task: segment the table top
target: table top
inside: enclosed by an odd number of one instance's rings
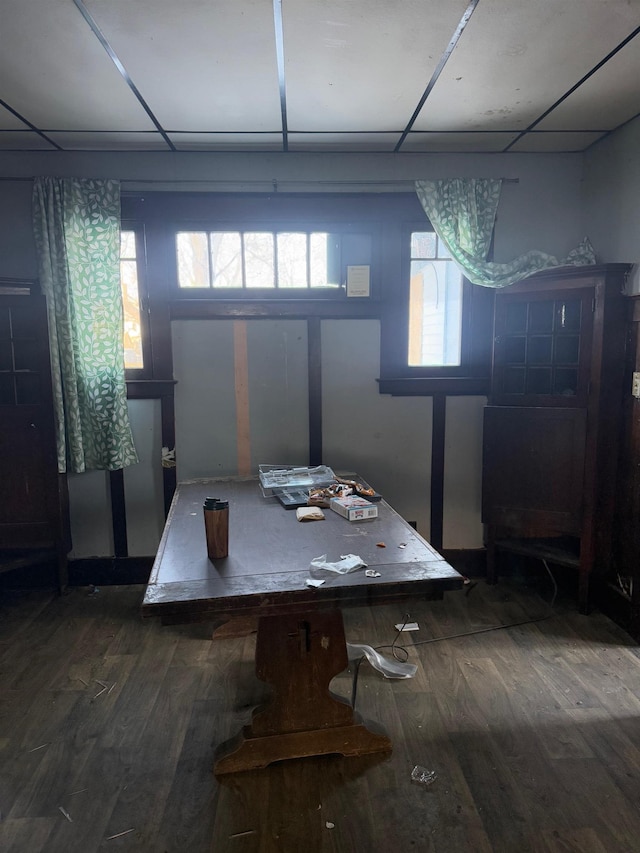
[[[160,615],[168,621],[188,621],[224,616],[270,615],[351,605],[381,603],[412,594],[429,594],[462,587],[463,579],[442,556],[383,500],[378,503],[378,518],[352,523],[330,509],[324,509],[325,521],[299,522],[294,510],[285,510],[275,497],[263,498],[257,478],[234,477],[183,481],[177,487],[142,605],[143,616]],[[202,504],[209,494],[229,501],[229,557],[211,562],[207,556]],[[323,571],[324,585],[313,589],[304,583],[311,576],[309,568],[312,559],[324,555],[329,562],[338,561],[345,554],[355,554],[381,577],[368,578],[363,568],[345,575]]]

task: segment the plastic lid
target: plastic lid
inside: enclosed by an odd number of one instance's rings
[[[219,499],[214,497],[207,497],[204,502],[203,508],[209,510],[220,510],[228,508],[228,501]]]

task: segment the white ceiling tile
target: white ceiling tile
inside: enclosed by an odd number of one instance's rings
[[[54,146],[48,143],[42,136],[35,132],[31,131],[0,131],[0,149],[5,150],[56,150]]]
[[[281,133],[211,133],[173,132],[168,135],[177,150],[184,150],[235,151],[239,150],[260,151],[283,151],[283,138]]]
[[[640,35],[629,43],[536,126],[536,130],[613,129],[640,112]]]
[[[468,4],[468,0],[407,0],[391,3],[387,0],[305,2],[299,1],[283,5],[283,21],[288,124],[291,131],[402,131],[416,107]]]
[[[533,131],[526,134],[509,149],[513,152],[528,152],[532,153],[551,152],[574,152],[584,150],[603,136],[604,132],[538,132]]]
[[[501,152],[519,135],[514,132],[469,132],[465,133],[417,132],[408,135],[404,141],[400,150],[405,153],[410,152]]]
[[[116,3],[111,0],[87,0],[87,6],[152,111],[164,129],[191,131],[277,131],[282,128],[273,20],[272,0],[218,0],[211,2],[196,0],[146,0]]]
[[[273,4],[283,12],[285,83],[289,151],[393,152],[469,4],[467,0],[280,0],[215,0],[84,0],[87,8],[176,149],[186,151],[282,151],[283,143]],[[640,0],[480,0],[403,146],[401,152],[498,152],[505,148],[640,25]],[[49,142],[29,130],[29,121],[67,150],[146,151],[168,150],[167,144],[72,0],[0,0],[0,148],[48,149]],[[581,151],[601,135],[595,131],[615,128],[640,110],[640,35],[626,46],[534,128],[554,132],[527,134],[510,151]],[[26,121],[1,105],[4,101]]]
[[[71,0],[2,0],[2,20],[0,28],[0,91],[2,99],[31,123],[43,129],[130,129],[143,130],[154,126]]]
[[[640,18],[639,2],[590,0],[481,0],[458,44],[426,102],[414,126],[415,130],[513,130],[526,128],[577,82],[638,26]]]
[[[118,151],[156,151],[160,150],[169,151],[169,147],[162,135],[156,132],[105,132],[99,133],[77,132],[51,132],[46,135],[65,150]]]
[[[328,133],[324,134],[314,133],[301,134],[297,133],[288,133],[288,146],[291,151],[331,151],[392,152],[400,137],[399,132],[393,133]]]

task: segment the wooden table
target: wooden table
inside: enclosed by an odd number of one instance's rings
[[[178,484],[142,606],[143,616],[160,616],[165,624],[257,615],[256,674],[274,688],[269,703],[254,711],[252,721],[217,760],[214,769],[218,774],[262,767],[281,759],[336,753],[352,756],[391,750],[388,736],[361,720],[351,707],[328,690],[331,679],[348,667],[341,608],[350,605],[370,605],[412,595],[441,598],[444,591],[463,587],[463,578],[384,501],[378,502],[379,518],[363,522],[350,522],[326,508],[324,521],[298,523],[295,511],[285,510],[275,498],[263,498],[256,478],[192,480]],[[229,557],[213,563],[207,559],[202,504],[208,495],[229,500]],[[381,577],[367,578],[363,569],[344,575],[324,571],[325,583],[317,589],[305,585],[311,560],[324,554],[331,562],[350,552],[359,556]]]

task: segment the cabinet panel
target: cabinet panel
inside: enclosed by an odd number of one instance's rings
[[[581,527],[585,440],[586,434],[586,413],[579,409],[500,407],[485,408],[483,469],[484,473],[482,519],[484,523],[518,530],[541,536],[556,534],[579,535]]]
[[[503,549],[548,559],[565,567],[578,567],[578,601],[581,612],[588,612],[592,574],[604,578],[612,572],[612,531],[616,509],[616,476],[622,406],[625,336],[625,298],[622,293],[629,264],[569,268],[537,274],[495,294],[492,394],[486,411],[483,456],[483,520],[487,526],[487,575],[490,582],[497,580],[496,552]]]
[[[0,571],[9,570],[19,563],[22,568],[30,564],[29,552],[34,555],[31,562],[35,563],[51,555],[58,561],[58,579],[61,589],[66,583],[66,555],[70,547],[66,498],[66,479],[58,474],[52,402],[46,306],[44,296],[31,294],[26,287],[23,294],[0,294],[0,457],[3,461],[3,475],[0,479]]]

